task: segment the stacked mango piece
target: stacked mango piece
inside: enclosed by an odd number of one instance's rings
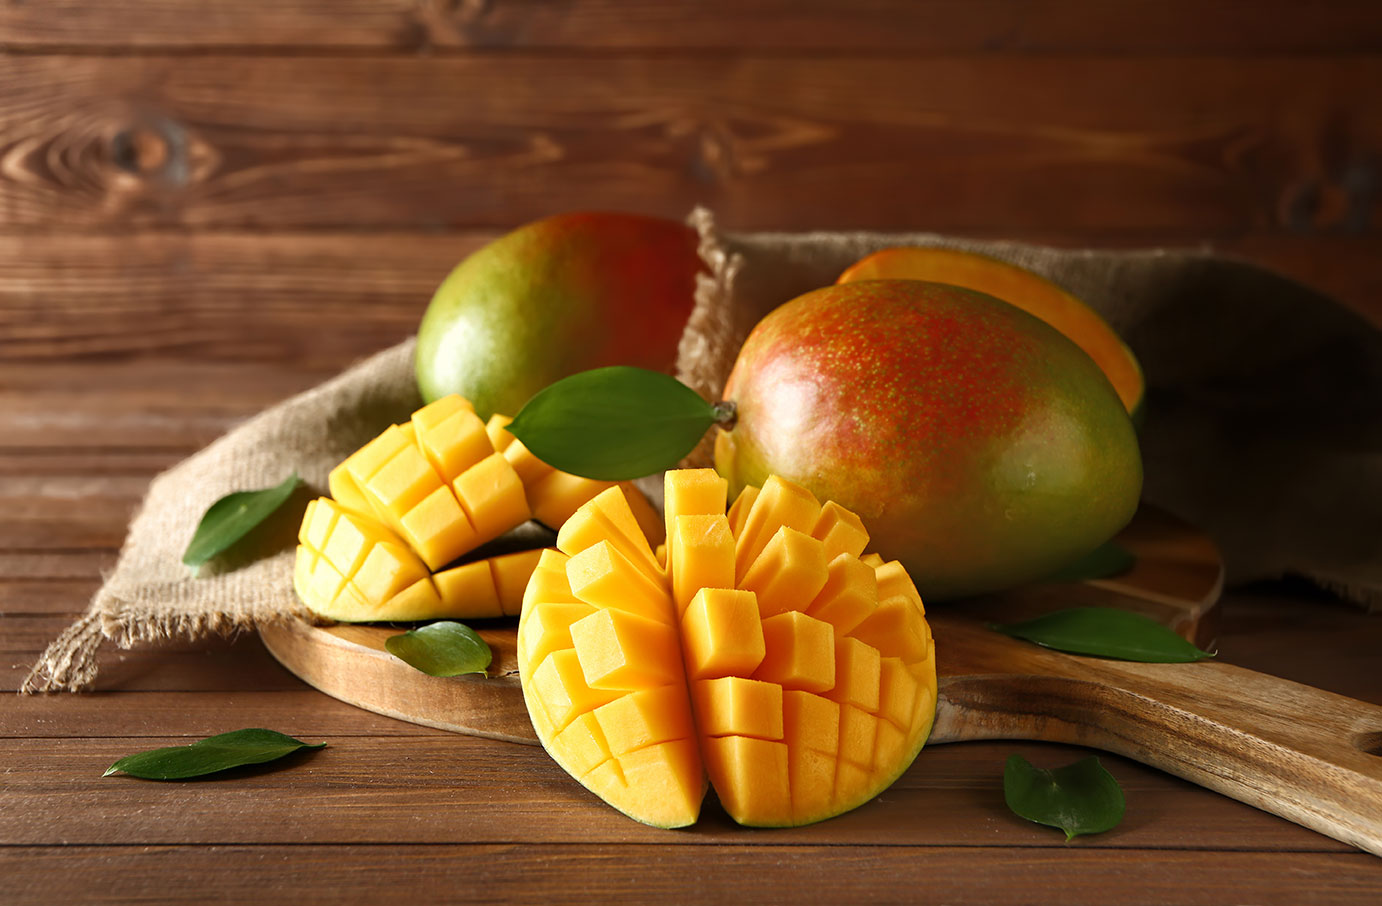
[[[852,809],[878,794],[907,768],[928,737],[937,699],[934,648],[920,597],[900,564],[864,554],[869,537],[856,515],[777,477],[745,490],[727,511],[727,483],[711,470],[682,470],[666,474],[666,546],[654,549],[620,490],[608,489],[578,509],[559,531],[556,550],[543,553],[526,591],[517,651],[525,699],[536,731],[548,751],[571,775],[615,807],[638,820],[661,826],[682,826],[695,822],[708,777],[729,814],[739,823],[764,826],[802,825]]]
[[[509,420],[496,415],[487,426],[464,398],[451,394],[415,412],[408,423],[391,426],[339,465],[329,476],[330,497],[313,500],[304,515],[295,562],[295,588],[306,605],[320,616],[341,621],[408,621],[448,617],[481,618],[518,614],[527,583],[542,551],[525,551],[452,565],[469,552],[537,516],[557,528],[572,511],[613,485],[558,472],[538,460],[504,428]],[[644,525],[660,531],[660,519],[637,489],[627,485],[621,490],[637,509]]]

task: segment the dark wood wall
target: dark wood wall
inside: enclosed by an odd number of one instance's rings
[[[8,405],[28,412],[5,446],[101,444],[100,429],[57,413],[95,404],[87,390],[124,383],[144,413],[110,411],[109,420],[137,419],[149,444],[185,447],[210,437],[227,422],[411,331],[434,285],[461,255],[499,230],[562,209],[619,208],[680,217],[696,202],[712,206],[729,227],[931,229],[1078,245],[1210,244],[1303,277],[1377,317],[1382,166],[1382,5],[1375,0],[865,0],[829,3],[818,0],[461,0],[0,0],[0,379]],[[246,362],[293,362],[260,375]],[[233,379],[238,391],[222,403],[216,388]]]

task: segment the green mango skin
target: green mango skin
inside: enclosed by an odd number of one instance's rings
[[[671,372],[679,341],[692,307],[696,274],[700,268],[696,234],[682,223],[623,213],[585,212],[559,215],[534,222],[501,237],[463,260],[438,288],[420,324],[415,366],[419,389],[426,402],[457,392],[472,402],[482,419],[497,412],[513,416],[537,391],[559,379],[583,370],[618,364]]]
[[[1131,520],[1139,498],[1143,473],[1136,435],[1122,402],[1097,365],[1075,344],[1046,323],[988,295],[944,284],[891,280],[839,284],[809,293],[779,307],[757,325],[741,350],[723,395],[737,405],[737,423],[716,437],[716,467],[730,482],[731,495],[776,473],[858,513],[872,536],[871,550],[902,562],[927,601],[996,591],[1042,578],[1101,544]]]

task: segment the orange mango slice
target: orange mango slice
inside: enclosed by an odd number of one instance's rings
[[[899,563],[863,556],[869,538],[857,516],[777,477],[745,490],[726,513],[727,483],[711,470],[681,470],[666,475],[665,546],[659,556],[621,488],[608,488],[573,512],[527,585],[517,653],[525,701],[539,738],[558,764],[590,790],[632,818],[657,826],[682,827],[696,822],[707,783],[733,819],[749,826],[782,826],[812,823],[855,808],[883,791],[910,765],[929,735],[937,700],[934,647],[920,597]]]

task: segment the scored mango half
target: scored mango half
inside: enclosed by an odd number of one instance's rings
[[[855,808],[883,791],[910,765],[931,732],[937,689],[934,647],[920,596],[900,564],[864,554],[869,537],[856,515],[776,476],[745,490],[726,513],[727,483],[711,469],[669,471],[665,487],[666,545],[658,556],[620,488],[608,489],[578,509],[560,530],[556,550],[543,552],[526,590],[519,627],[518,662],[525,701],[538,738],[556,761],[587,788],[632,818],[655,826],[680,827],[696,822],[708,779],[731,818],[748,826],[785,826],[812,823]]]
[[[518,615],[526,586],[542,554],[536,549],[457,564],[458,559],[541,513],[547,520],[575,509],[611,486],[607,483],[569,475],[544,466],[503,429],[504,421],[486,426],[462,397],[451,394],[418,410],[405,425],[392,425],[329,473],[330,498],[315,499],[304,514],[295,561],[295,589],[308,608],[320,616],[344,622],[426,620],[452,617],[485,618]],[[637,488],[624,488],[648,526],[660,526],[656,513]]]

